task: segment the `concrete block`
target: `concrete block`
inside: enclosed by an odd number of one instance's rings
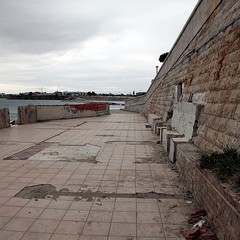
[[[10,122],[9,109],[7,108],[3,108],[1,109],[0,110],[0,129],[3,128],[11,127],[10,126]]]
[[[153,124],[154,120],[160,120],[160,117],[158,115],[152,114],[148,114],[148,123],[153,129]]]
[[[164,129],[163,132],[163,137],[162,144],[166,152],[169,153],[170,147],[170,139],[172,138],[183,137],[183,135],[175,131],[169,131],[171,130]]]
[[[181,134],[185,135],[185,136],[188,140],[192,139],[192,138],[196,132],[196,122],[199,116],[200,112],[202,108],[202,105],[199,105],[187,102],[178,102],[178,103],[174,105],[172,121],[171,125],[173,129],[177,131]]]
[[[176,155],[177,149],[177,145],[182,143],[186,143],[188,142],[187,138],[183,137],[183,138],[181,137],[177,137],[179,138],[171,138],[170,141],[169,157],[169,158],[172,163],[175,163],[176,161]]]
[[[164,126],[163,127],[159,127],[159,140],[161,144],[163,140],[163,130],[168,128]]]
[[[162,127],[164,123],[164,122],[160,120],[156,120],[156,118],[153,122],[153,132],[157,135],[159,135],[159,127]]]
[[[20,125],[24,124],[33,123],[37,122],[37,107],[33,105],[30,104],[26,106],[19,106],[18,109],[18,124]]]

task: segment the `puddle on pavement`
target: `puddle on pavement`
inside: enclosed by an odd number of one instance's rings
[[[129,198],[152,199],[176,199],[180,196],[174,194],[158,193],[154,192],[140,193],[128,194],[130,193],[106,193],[98,191],[94,192],[90,190],[85,191],[71,192],[66,188],[57,191],[55,187],[49,184],[40,184],[38,185],[28,186],[24,188],[18,193],[14,196],[16,197],[20,197],[26,199],[44,199],[51,198],[55,200],[60,196],[73,196],[76,202],[82,199],[83,199],[87,201],[92,201],[97,198],[103,199],[108,198]]]

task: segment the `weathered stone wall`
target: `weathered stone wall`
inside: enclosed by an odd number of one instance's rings
[[[77,104],[55,105],[43,105],[33,106],[35,105],[22,106],[18,108],[18,124],[22,124],[33,123],[39,121],[55,120],[64,119],[78,118],[89,117],[94,117],[104,115],[106,115],[110,113],[109,106],[109,104],[105,103],[87,103],[85,104]]]
[[[0,129],[3,128],[5,128],[10,127],[10,123],[9,110],[8,108],[2,108],[4,109],[0,109]]]
[[[25,106],[19,106],[18,109],[18,124],[20,125],[24,124],[33,123],[37,122],[37,106],[33,105],[29,105]]]
[[[240,44],[240,19],[239,15],[240,7],[240,2],[237,0],[230,0],[214,1],[202,0],[198,4],[180,36],[150,87],[146,95],[141,98],[140,102],[145,101],[145,104],[142,110],[146,115],[150,113],[156,114],[161,118],[171,118],[172,114],[173,105],[175,101],[175,86],[180,83],[184,83],[183,95],[181,101],[186,102],[190,101],[204,105],[199,121],[197,135],[193,140],[195,145],[199,147],[202,151],[219,151],[228,145],[238,149],[240,148]],[[136,101],[133,105],[130,99],[126,103],[127,109],[132,110],[133,106],[137,109]],[[185,39],[185,45],[180,43]],[[191,31],[197,34],[191,35]]]

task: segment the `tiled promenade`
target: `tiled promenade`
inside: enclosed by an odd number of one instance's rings
[[[151,129],[145,127],[146,119],[139,114],[116,111],[107,116],[91,118],[53,121],[12,127],[0,130],[0,240],[123,240],[152,240],[157,239],[178,240],[182,239],[179,229],[186,226],[186,215],[192,211],[193,204],[186,203],[177,174],[166,162],[167,158],[159,145],[155,143],[159,140],[152,134]],[[39,184],[48,184],[43,186],[53,189],[53,193],[42,190],[31,192],[23,198],[14,196],[26,186],[33,186]]]

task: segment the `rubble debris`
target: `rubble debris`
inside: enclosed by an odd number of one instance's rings
[[[194,212],[189,215],[188,223],[193,224],[191,228],[181,230],[181,234],[188,240],[217,240],[217,237],[215,233],[211,230],[210,225],[207,220],[206,218],[207,214],[205,210],[201,209],[203,210],[198,210]]]
[[[173,209],[179,206],[176,204],[175,205],[171,205],[169,208],[169,210]]]

